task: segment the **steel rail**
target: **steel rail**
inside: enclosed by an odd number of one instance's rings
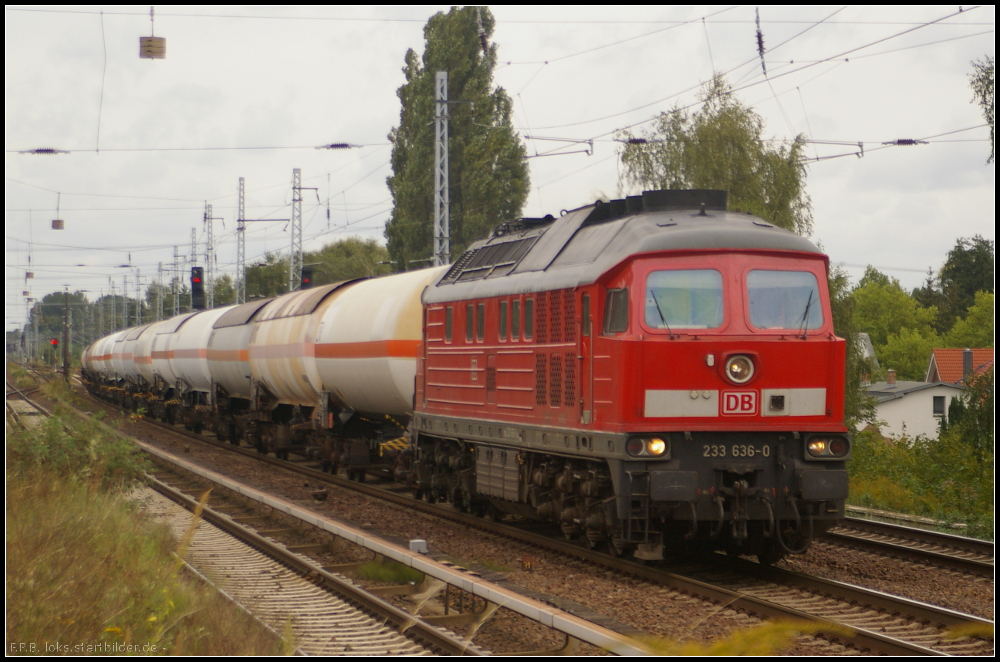
[[[852,518],[847,518],[842,525],[823,534],[822,538],[838,545],[856,548],[947,568],[983,577],[994,577],[994,543],[961,536],[899,525]]]
[[[201,517],[224,532],[254,548],[303,576],[307,576],[315,583],[351,603],[362,611],[395,625],[398,629],[432,650],[449,655],[482,655],[479,650],[446,631],[429,625],[421,620],[329,572],[319,565],[311,562],[237,523],[207,505],[202,508]],[[192,512],[198,508],[198,501],[151,475],[148,484],[159,493]]]

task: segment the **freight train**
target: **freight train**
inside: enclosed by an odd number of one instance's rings
[[[834,334],[827,280],[828,259],[812,242],[748,214],[727,211],[725,191],[654,191],[539,218],[503,223],[449,266],[327,285],[250,303],[188,314],[111,334],[88,347],[83,356],[84,382],[94,394],[195,430],[211,428],[218,437],[286,457],[291,452],[311,454],[329,470],[345,469],[356,480],[378,465],[412,487],[417,496],[490,517],[510,515],[553,522],[566,536],[645,560],[660,559],[671,547],[706,548],[756,555],[765,564],[807,549],[813,537],[843,517],[852,438],[844,424],[845,341]]]

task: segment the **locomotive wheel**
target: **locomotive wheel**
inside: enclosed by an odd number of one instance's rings
[[[630,546],[624,541],[620,531],[615,531],[613,535],[609,538],[608,543],[609,550],[612,555],[616,557],[623,557],[631,550]]]

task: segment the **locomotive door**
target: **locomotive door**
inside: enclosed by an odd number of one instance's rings
[[[578,357],[579,393],[578,416],[580,423],[586,425],[591,423],[593,419],[593,359],[592,344],[591,299],[589,294],[583,293],[581,300],[580,334],[578,332]]]

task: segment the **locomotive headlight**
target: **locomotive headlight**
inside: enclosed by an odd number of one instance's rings
[[[669,442],[663,438],[657,437],[652,438],[633,438],[628,440],[626,444],[626,452],[633,457],[662,457],[668,454],[669,448]]]
[[[806,444],[806,449],[809,457],[820,459],[840,459],[846,457],[849,452],[850,446],[846,438],[839,436],[831,437],[814,437],[808,440]]]
[[[808,443],[808,450],[811,455],[816,456],[822,456],[827,451],[827,444],[826,440],[820,439],[814,439]]]
[[[736,355],[727,359],[725,366],[725,373],[728,379],[735,384],[744,384],[751,380],[755,371],[754,364],[750,357],[743,355]]]

